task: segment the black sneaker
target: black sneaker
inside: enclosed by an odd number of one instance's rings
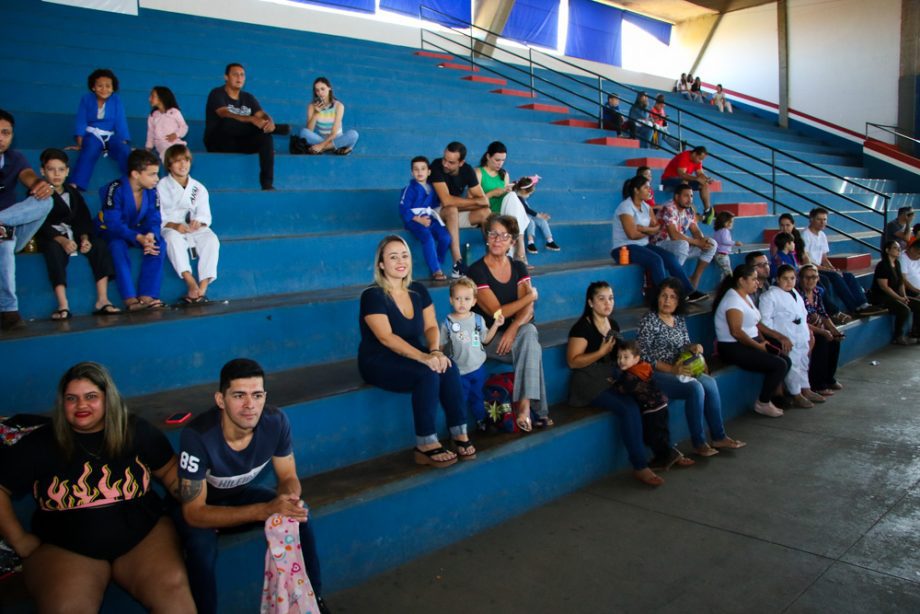
[[[550,241],[545,244],[546,249],[550,250],[551,251],[560,251],[561,248],[554,242],[556,241]]]
[[[450,276],[453,279],[458,279],[464,276],[466,272],[466,267],[462,260],[458,260],[453,264]]]
[[[535,244],[536,243],[528,243],[526,249],[526,251],[530,254],[537,254],[538,250]]]
[[[687,300],[689,303],[693,303],[701,301],[707,298],[709,294],[701,292],[696,289],[687,296]]]
[[[0,224],[0,241],[13,240],[15,235],[15,227],[10,225]]]

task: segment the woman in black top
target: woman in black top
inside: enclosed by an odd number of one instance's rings
[[[616,393],[611,388],[611,379],[616,369],[616,350],[619,326],[612,316],[614,301],[613,290],[606,281],[597,281],[590,284],[587,289],[583,314],[572,327],[569,333],[566,357],[571,372],[569,404],[576,407],[592,406],[612,411],[617,418],[619,429],[637,480],[656,487],[665,481],[648,467],[648,453],[643,442],[643,433],[640,409],[632,397]]]
[[[514,384],[513,401],[518,403],[516,423],[520,430],[530,432],[533,426],[546,427],[555,424],[549,417],[542,361],[542,353],[537,330],[532,321],[534,317],[534,304],[538,297],[536,289],[531,286],[531,278],[524,263],[512,260],[507,254],[521,232],[514,217],[493,214],[484,222],[487,235],[486,255],[471,265],[467,274],[477,285],[477,303],[474,309],[484,317],[487,327],[491,327],[495,314],[500,313],[505,317],[505,324],[500,328],[495,340],[485,348],[490,357],[506,360],[509,352],[514,369]],[[534,421],[531,417],[532,405],[537,416]]]
[[[60,382],[51,423],[23,436],[14,446],[0,446],[0,534],[22,559],[25,584],[41,612],[59,611],[63,603],[76,612],[98,612],[109,580],[116,582],[148,609],[157,612],[195,612],[179,541],[172,523],[163,515],[162,502],[151,486],[151,477],[157,478],[174,497],[178,491],[177,458],[164,434],[145,421],[130,415],[106,369],[95,363],[80,363],[69,369]],[[13,511],[10,494],[31,491],[37,503],[30,532],[26,532]]]
[[[359,322],[361,337],[358,353],[358,366],[363,379],[370,384],[393,392],[411,392],[416,435],[415,462],[441,468],[454,464],[459,456],[463,461],[476,458],[476,451],[469,439],[462,401],[462,391],[458,369],[440,350],[440,334],[433,304],[425,286],[411,280],[411,255],[407,244],[400,236],[389,235],[379,243],[374,263],[374,283],[361,294]],[[439,400],[445,411],[449,428],[457,453],[444,449],[438,441],[435,418]]]
[[[904,280],[898,259],[902,250],[896,240],[889,240],[884,244],[883,257],[879,262],[876,267],[869,296],[872,303],[886,307],[895,315],[895,336],[892,342],[899,345],[908,345],[909,341],[906,335],[906,323],[912,311],[913,318],[912,331],[916,334],[920,328],[920,301],[909,299],[907,295]]]

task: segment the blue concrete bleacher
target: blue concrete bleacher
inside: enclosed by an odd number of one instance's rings
[[[74,362],[94,359],[109,366],[132,409],[158,423],[176,410],[206,410],[221,364],[241,354],[259,360],[269,372],[269,398],[281,405],[292,421],[298,466],[312,514],[329,592],[345,588],[412,557],[460,539],[626,466],[612,416],[596,413],[570,418],[559,408],[560,427],[531,435],[494,437],[500,444],[481,451],[479,460],[441,472],[412,471],[334,498],[323,488],[394,465],[408,467],[413,439],[408,398],[363,386],[356,370],[358,295],[371,278],[373,249],[384,234],[402,232],[397,213],[398,194],[409,179],[409,158],[420,153],[437,158],[448,140],[465,141],[473,164],[491,140],[502,140],[510,148],[507,165],[514,177],[537,172],[543,179],[530,204],[549,213],[562,252],[533,255],[549,401],[560,404],[566,397],[565,337],[569,324],[581,313],[584,287],[595,279],[607,279],[616,290],[617,315],[631,330],[642,311],[642,273],[636,266],[616,267],[609,258],[610,221],[623,181],[635,173],[624,161],[641,155],[668,156],[664,152],[585,145],[602,130],[551,125],[558,115],[517,109],[526,99],[488,94],[495,86],[459,80],[463,73],[436,69],[437,61],[413,55],[408,48],[141,9],[139,18],[38,3],[0,0],[8,35],[0,43],[5,86],[0,105],[17,116],[15,143],[35,164],[42,148],[70,143],[74,110],[89,72],[102,65],[114,69],[120,80],[135,145],[144,143],[149,88],[163,84],[173,89],[192,128],[188,140],[194,152],[193,175],[210,188],[215,230],[222,239],[220,276],[209,291],[212,305],[102,319],[91,318],[92,284],[84,258],[70,266],[69,294],[76,319],[62,324],[45,321],[55,305],[40,254],[17,256],[20,309],[31,321],[28,331],[0,335],[0,353],[4,360],[0,414],[47,411],[58,377]],[[285,139],[276,137],[276,193],[259,192],[254,156],[205,153],[201,143],[205,99],[230,60],[246,65],[248,86],[277,121],[302,124],[313,78],[325,74],[347,106],[345,124],[362,132],[355,152],[346,158],[289,156]],[[788,132],[741,111],[729,118],[698,104],[691,109],[847,177],[880,180],[872,184],[894,192],[896,183],[868,176],[853,155]],[[251,611],[261,586],[264,545],[258,530],[227,537],[222,544],[220,584],[225,611]],[[723,175],[723,191],[712,196],[715,203],[765,201],[749,189],[770,193],[767,149],[721,134],[717,136],[760,159],[725,153],[724,157],[760,176],[740,172],[713,158],[705,166]],[[812,206],[805,195],[872,225],[879,217],[781,172],[782,195],[804,212]],[[726,419],[751,408],[758,377],[730,368],[718,372]],[[850,324],[842,359],[854,359],[886,343],[891,318],[882,316]],[[776,223],[774,215],[736,219],[735,236],[753,249]],[[831,179],[798,162],[785,161],[784,166],[871,205],[876,197]],[[111,160],[99,162],[87,198],[92,210],[99,206],[96,190],[117,175]],[[712,339],[712,323],[706,309],[698,309],[689,320],[694,339]],[[167,262],[162,297],[170,303],[185,289]],[[672,429],[677,440],[688,437],[680,402],[673,404]],[[843,235],[832,235],[833,252],[866,251]],[[113,590],[106,611],[129,611],[131,599]],[[462,231],[474,259],[483,252],[478,230]],[[432,294],[440,315],[448,308],[446,285],[434,284]],[[860,232],[865,229],[838,215],[831,221],[844,231]],[[703,289],[713,290],[719,275],[713,266],[703,276]],[[113,33],[88,40],[69,35],[79,29]],[[416,278],[428,277],[419,253],[413,254]],[[690,138],[721,154],[714,140]],[[705,132],[710,127],[688,118],[687,125]],[[179,431],[166,429],[174,445]],[[44,37],[29,34],[40,24]]]

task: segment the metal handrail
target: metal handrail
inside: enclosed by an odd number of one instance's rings
[[[865,138],[869,140],[869,127],[871,126],[877,128],[894,135],[894,136],[920,144],[920,139],[915,138],[900,131],[899,127],[895,125],[887,125],[870,122],[866,122]]]
[[[775,214],[776,205],[805,217],[809,215],[777,199],[777,188],[792,193],[790,188],[776,185],[777,170],[855,205],[883,216],[883,228],[886,224],[891,196],[837,174],[736,131],[678,107],[677,112],[678,142],[685,145],[682,130],[703,136],[757,163],[767,165],[767,162],[745,151],[688,126],[682,126],[681,112],[770,150],[771,156],[770,166],[772,173],[772,196],[767,196],[758,190],[716,171],[710,173],[733,183],[754,194],[772,200]],[[468,37],[469,61],[471,68],[476,66],[474,40],[511,56],[527,62],[528,69],[493,57],[490,61],[529,76],[529,84],[498,72],[503,77],[520,85],[529,86],[531,93],[537,92],[546,97],[566,105],[590,117],[594,114],[535,86],[535,79],[594,105],[603,106],[602,80],[606,80],[634,92],[640,91],[628,85],[620,83],[560,58],[552,59],[598,77],[598,102],[533,72],[535,65],[555,75],[564,77],[584,86],[588,86],[582,80],[533,60],[533,48],[527,45],[528,55],[524,56],[484,39],[475,38],[472,30],[476,28],[501,39],[500,34],[424,5],[419,6],[419,18],[421,23],[424,9],[439,14],[467,27],[470,31]],[[882,213],[847,195],[824,186],[776,164],[777,153],[816,169],[827,175],[856,186],[883,199],[884,205]],[[709,156],[758,179],[762,179],[758,174],[710,152]],[[866,242],[844,231],[830,226],[837,232],[875,251],[880,251],[879,247]],[[876,228],[843,212],[835,213],[873,232],[880,232]],[[461,45],[457,40],[429,29],[429,33],[444,40],[453,45]],[[817,206],[824,206],[820,202],[804,194],[799,193],[799,197]],[[427,40],[430,46],[446,53],[452,53],[449,49]],[[421,49],[425,48],[425,27],[420,27]],[[666,150],[677,153],[664,138]],[[649,113],[660,116],[649,109]],[[603,119],[599,116],[599,126]]]

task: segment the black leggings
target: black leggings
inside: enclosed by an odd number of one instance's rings
[[[873,295],[873,303],[879,305],[886,307],[895,317],[895,337],[905,336],[907,333],[906,324],[913,311],[913,320],[910,332],[911,336],[918,336],[920,328],[920,301],[910,300],[908,305],[896,300],[885,292],[878,292]]]
[[[791,362],[787,356],[781,355],[776,355],[747,346],[739,342],[726,343],[719,341],[718,346],[719,355],[728,363],[733,364],[745,370],[764,374],[764,379],[759,397],[761,403],[769,402],[790,368]]]
[[[811,389],[817,391],[826,390],[836,382],[835,375],[838,364],[841,344],[837,339],[829,340],[822,336],[816,334],[814,347],[811,356],[809,366],[809,381]]]

